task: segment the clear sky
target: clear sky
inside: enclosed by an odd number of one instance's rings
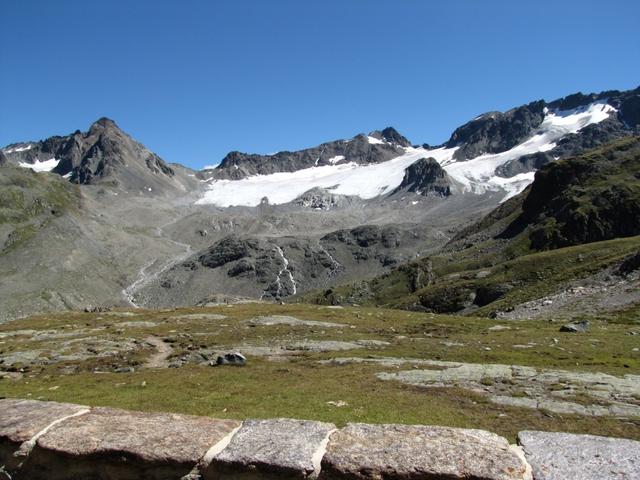
[[[298,149],[392,125],[415,143],[440,143],[447,139],[454,128],[485,111],[506,109],[540,98],[551,100],[570,93],[633,88],[640,85],[640,1],[546,0],[527,1],[505,0],[252,0],[207,1],[119,0],[0,0],[0,145],[84,130],[101,115],[114,119],[125,131],[167,160],[196,168],[217,163],[231,150],[262,153]]]

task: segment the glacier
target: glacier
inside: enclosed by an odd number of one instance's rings
[[[505,192],[501,202],[519,193],[534,180],[534,172],[523,173],[507,178],[496,175],[496,169],[508,162],[528,154],[551,150],[560,139],[587,126],[606,119],[617,110],[602,100],[571,110],[546,110],[544,120],[532,136],[510,150],[495,154],[484,154],[472,159],[460,161],[453,158],[457,148],[442,148],[405,147],[402,155],[382,163],[361,165],[354,162],[310,167],[296,171],[251,176],[240,180],[213,180],[209,182],[208,189],[196,203],[202,205],[210,204],[221,207],[240,206],[257,207],[266,196],[271,204],[286,204],[309,190],[317,187],[326,189],[332,193],[370,199],[390,193],[401,184],[406,168],[421,158],[433,157],[457,184],[462,192],[478,194],[490,191]],[[368,137],[371,143],[382,142],[372,137]]]

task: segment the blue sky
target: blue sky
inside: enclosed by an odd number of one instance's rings
[[[570,93],[633,88],[640,84],[640,1],[581,1],[403,0],[394,1],[360,0],[149,1],[0,0],[0,145],[84,130],[101,115],[112,118],[127,132],[167,160],[197,168],[218,162],[231,150],[263,153],[298,149],[392,125],[415,143],[439,143],[447,139],[454,128],[486,110],[504,110],[539,98],[550,100]]]

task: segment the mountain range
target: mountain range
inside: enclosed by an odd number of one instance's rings
[[[640,234],[639,167],[640,88],[633,90],[571,95],[551,102],[540,100],[503,112],[488,112],[457,128],[443,145],[414,144],[392,127],[298,151],[263,155],[230,152],[217,167],[197,171],[166,161],[127,135],[110,119],[100,118],[86,132],[10,144],[0,150],[0,321],[52,310],[125,305],[156,307],[205,304],[212,301],[302,300],[323,303],[370,303],[441,312],[478,312],[496,315],[545,293],[519,276],[494,278],[496,265],[517,270],[512,263],[533,256]],[[602,254],[583,262],[584,275],[593,275],[623,261],[637,246],[626,244],[604,260]],[[554,288],[565,286],[559,279]]]

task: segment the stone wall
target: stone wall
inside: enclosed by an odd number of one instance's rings
[[[0,399],[0,479],[53,480],[71,479],[94,480],[181,479],[186,480],[249,479],[412,479],[510,480],[515,479],[640,479],[640,442],[587,435],[539,432],[520,432],[517,445],[509,445],[506,439],[487,431],[416,425],[385,425],[351,424],[339,429],[328,423],[289,419],[247,420],[243,422],[165,413],[144,413],[97,407],[91,408],[73,404],[14,399]]]

